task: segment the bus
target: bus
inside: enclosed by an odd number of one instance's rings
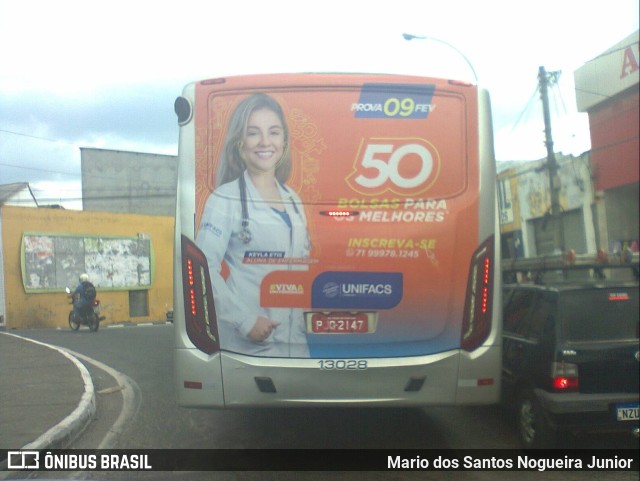
[[[178,405],[189,407],[227,408],[266,406],[410,406],[488,404],[500,400],[501,345],[499,239],[490,103],[487,91],[465,82],[405,75],[332,73],[262,74],[208,79],[188,84],[174,103],[179,125],[179,155],[174,276],[175,373]]]

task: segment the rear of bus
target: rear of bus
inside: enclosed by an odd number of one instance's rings
[[[438,79],[404,76],[345,74],[283,74],[220,78],[189,84],[176,102],[180,130],[178,200],[175,243],[175,281],[176,383],[179,405],[197,407],[324,405],[406,406],[495,403],[499,400],[501,351],[496,206],[494,186],[495,173],[488,94],[475,86]],[[288,227],[248,181],[230,180],[221,164],[238,124],[238,110],[255,94],[266,95],[281,107],[287,133],[286,145],[291,169],[279,183],[283,212],[288,212]],[[278,319],[271,336],[257,343],[250,340],[247,333],[257,318]],[[285,231],[276,244],[270,237]]]

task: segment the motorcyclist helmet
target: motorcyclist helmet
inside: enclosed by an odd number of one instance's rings
[[[89,280],[89,276],[85,273],[84,273],[79,276],[79,280],[81,283],[84,282],[88,282]]]

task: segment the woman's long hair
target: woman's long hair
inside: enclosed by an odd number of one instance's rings
[[[218,164],[215,184],[216,188],[221,185],[236,180],[243,173],[246,167],[240,152],[241,145],[246,133],[249,118],[254,111],[266,108],[276,113],[283,126],[285,143],[282,159],[277,163],[275,174],[278,181],[284,183],[288,180],[291,170],[291,159],[289,146],[289,130],[281,107],[277,101],[265,93],[257,93],[248,97],[238,104],[230,119],[225,140],[222,154]]]

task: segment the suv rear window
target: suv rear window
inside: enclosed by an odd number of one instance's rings
[[[637,289],[625,288],[611,289],[589,289],[563,292],[560,296],[560,317],[562,321],[562,330],[564,341],[577,342],[630,340],[638,339],[639,313],[638,293]]]

